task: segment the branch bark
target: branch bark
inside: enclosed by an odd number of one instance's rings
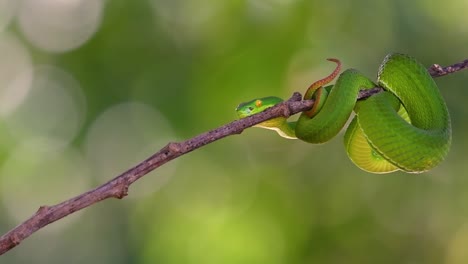
[[[468,68],[468,59],[465,60],[445,67],[443,67],[438,64],[433,64],[428,70],[428,71],[432,77],[439,77],[443,76]]]
[[[168,144],[156,153],[145,160],[109,181],[93,189],[55,205],[51,206],[40,206],[38,210],[28,219],[0,237],[0,256],[20,244],[25,239],[41,228],[73,213],[103,200],[110,198],[116,198],[120,199],[126,196],[130,185],[151,171],[176,158],[206,145],[215,141],[231,135],[240,134],[246,129],[264,121],[281,116],[288,118],[290,116],[310,109],[314,102],[311,100],[301,100],[302,94],[295,92],[290,99],[270,108],[263,112],[243,119],[237,120],[182,142],[176,142]],[[446,67],[442,67],[437,64],[432,65],[428,70],[432,77],[439,77],[459,71],[468,67],[468,59],[461,62]],[[357,100],[366,98],[381,91],[381,88],[377,87],[370,90],[361,91]]]

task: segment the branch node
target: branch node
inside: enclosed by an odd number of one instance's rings
[[[128,195],[128,185],[121,185],[121,188],[119,188],[119,193],[118,191],[115,197],[118,199],[121,199]]]
[[[162,152],[167,156],[168,156],[180,153],[182,152],[181,144],[176,142],[169,142],[162,150]]]
[[[302,99],[302,95],[298,92],[294,92],[292,96],[290,96],[292,97],[287,100],[291,102],[296,101],[301,101]]]
[[[42,214],[48,211],[50,207],[45,205],[41,206],[40,206],[36,213],[37,214]]]
[[[171,142],[167,145],[169,151],[174,154],[181,152],[181,147],[179,143]]]
[[[9,240],[10,240],[13,246],[10,248],[14,248],[13,247],[20,244],[22,240],[18,235],[19,234],[16,233],[12,234],[12,235]]]
[[[442,67],[443,66],[441,66],[438,64],[434,64],[429,68],[429,72],[432,73],[432,72],[436,74],[440,74],[444,73],[444,71]]]
[[[290,98],[286,101],[279,105],[281,115],[286,118],[289,118],[291,115],[291,113],[294,113],[294,108],[293,110],[291,102],[298,102],[302,100],[302,95],[298,92],[294,92]]]
[[[126,181],[122,180],[119,180],[118,184],[113,188],[112,196],[118,199],[121,199],[128,195],[128,190],[129,186]]]

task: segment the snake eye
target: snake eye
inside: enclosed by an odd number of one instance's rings
[[[260,100],[256,100],[255,103],[256,107],[261,107],[262,105],[262,101]]]

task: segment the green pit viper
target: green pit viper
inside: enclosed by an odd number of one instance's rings
[[[256,125],[259,127],[276,130],[280,136],[292,139],[299,139],[309,143],[319,144],[331,140],[344,127],[354,109],[356,115],[346,130],[344,141],[347,154],[354,164],[366,171],[374,173],[387,173],[400,170],[410,173],[420,173],[430,170],[440,163],[448,153],[451,143],[451,123],[447,107],[436,84],[423,65],[410,56],[396,53],[387,55],[379,67],[377,84],[354,69],[348,69],[339,75],[335,85],[323,87],[340,73],[341,63],[338,59],[327,59],[338,64],[332,74],[312,84],[305,93],[304,100],[311,99],[315,100],[313,108],[302,113],[296,122],[289,122],[283,117],[272,119]],[[270,96],[241,103],[236,109],[238,116],[242,118],[258,113],[283,101],[281,98]],[[356,101],[360,89],[368,89],[380,86],[384,91],[363,100]]]

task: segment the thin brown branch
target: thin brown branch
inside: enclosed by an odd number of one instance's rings
[[[466,60],[444,67],[443,67],[438,64],[433,64],[428,70],[428,71],[433,78],[438,77],[445,76],[445,75],[460,71],[464,69],[468,68],[468,59],[464,59]]]
[[[170,161],[178,157],[218,140],[228,136],[242,133],[244,129],[251,127],[257,124],[270,119],[282,116],[286,118],[290,116],[310,109],[313,104],[313,100],[301,100],[301,95],[295,92],[290,99],[267,110],[258,114],[243,119],[237,120],[182,142],[168,144],[159,151],[139,164],[98,187],[60,203],[52,206],[42,206],[28,219],[0,237],[0,255],[5,253],[19,244],[25,239],[41,228],[73,213],[103,200],[110,198],[116,198],[120,199],[126,196],[130,185],[153,170]],[[468,59],[462,62],[444,68],[435,64],[428,70],[433,77],[438,77],[458,71],[468,67]],[[381,88],[376,87],[370,90],[364,90],[360,92],[358,99],[363,99],[381,91]]]

